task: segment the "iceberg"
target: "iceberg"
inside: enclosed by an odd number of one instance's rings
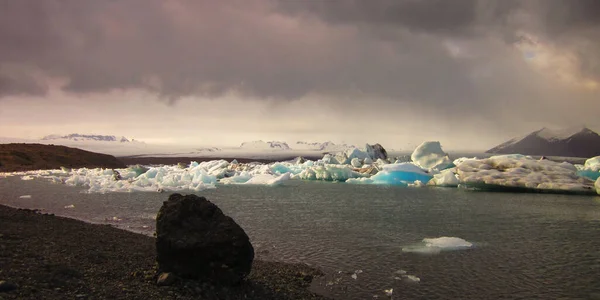
[[[456,174],[456,168],[452,168],[450,169],[446,169],[437,174],[434,174],[432,180],[430,180],[428,184],[443,187],[456,187],[458,186],[460,182],[457,175]]]
[[[446,153],[442,150],[440,142],[436,141],[425,141],[415,149],[411,155],[412,161],[418,166],[424,169],[433,170],[431,169],[440,170],[445,169],[454,165]]]
[[[584,164],[585,169],[598,172],[600,171],[600,156],[597,156],[586,160]]]
[[[359,168],[362,167],[362,164],[358,158],[353,158],[351,161],[351,165],[355,168]]]
[[[290,179],[290,173],[284,173],[284,174],[277,176],[272,175],[268,174],[262,174],[253,176],[253,177],[244,183],[244,184],[251,185],[279,185]]]
[[[350,179],[356,178],[365,177],[366,175],[360,173],[352,170],[348,165],[340,165],[329,164],[321,166],[314,166],[306,169],[299,173],[297,177],[304,180],[314,180],[335,181],[339,181],[344,182]]]
[[[387,164],[382,166],[382,170],[369,178],[371,183],[377,184],[400,185],[406,186],[410,183],[413,183],[419,181],[426,184],[433,176],[412,163],[401,163],[399,164]]]
[[[593,181],[579,176],[575,166],[566,162],[560,163],[548,160],[536,160],[528,156],[508,155],[501,155],[483,159],[465,160],[457,166],[457,172],[461,185],[470,188],[493,190],[501,190],[522,191],[589,194],[593,192]]]
[[[600,156],[596,156],[585,161],[584,166],[578,165],[575,166],[578,168],[577,174],[580,176],[593,180],[600,178]]]
[[[597,194],[599,194],[600,196],[600,178],[598,178],[595,183],[595,186]]]

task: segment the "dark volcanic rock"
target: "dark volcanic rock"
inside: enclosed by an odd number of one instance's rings
[[[62,146],[35,144],[0,144],[0,172],[8,172],[47,169],[57,169],[61,167],[74,168],[79,168],[83,167],[92,168],[126,168],[125,164],[113,156],[104,154],[91,152],[79,149]]]
[[[188,195],[172,194],[160,209],[157,218],[156,232],[157,236],[156,241],[158,269],[162,272],[172,272],[178,276],[208,280],[221,284],[236,284],[249,274],[254,256],[254,250],[244,230],[231,218],[227,216],[214,204],[203,197]]]

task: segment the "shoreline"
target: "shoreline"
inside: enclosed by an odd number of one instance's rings
[[[255,260],[250,275],[239,287],[219,287],[193,280],[178,280],[173,286],[156,286],[155,238],[107,225],[88,223],[74,219],[41,213],[35,210],[14,208],[0,204],[0,279],[18,285],[15,290],[0,293],[0,299],[328,299],[308,291],[313,278],[323,275],[322,272],[307,265]]]

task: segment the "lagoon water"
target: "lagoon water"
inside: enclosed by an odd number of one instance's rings
[[[492,193],[440,188],[415,188],[318,182],[290,181],[282,186],[223,186],[197,193],[215,203],[242,226],[250,237],[259,259],[306,263],[321,269],[327,274],[313,283],[312,290],[337,299],[389,299],[384,290],[393,289],[392,299],[600,299],[600,197],[539,194]],[[71,217],[94,223],[112,224],[122,228],[150,235],[154,232],[155,214],[169,193],[124,193],[88,194],[81,188],[49,183],[42,179],[23,181],[18,177],[0,178],[0,204],[24,208],[35,208],[58,215]],[[472,248],[425,253],[402,251],[409,249],[423,249],[421,241],[425,238],[445,237],[459,237],[473,244]]]

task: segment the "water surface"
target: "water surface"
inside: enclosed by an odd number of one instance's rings
[[[303,262],[320,268],[327,274],[312,285],[314,290],[337,299],[359,299],[388,298],[383,291],[392,288],[394,299],[600,299],[600,197],[563,195],[490,193],[438,188],[410,188],[316,182],[291,181],[280,187],[251,186],[220,186],[216,189],[196,193],[208,198],[239,223],[249,235],[259,258],[289,262]],[[162,203],[169,197],[167,193],[130,193],[86,194],[83,189],[48,183],[41,179],[22,181],[17,177],[0,179],[0,203],[18,207],[34,208],[95,223],[109,223],[126,229],[151,235],[154,230],[155,215]],[[414,246],[424,238],[441,236],[460,237],[474,244],[473,249],[442,252],[428,255],[402,252],[403,247]],[[399,269],[421,280],[416,282],[400,275]],[[362,271],[353,278],[356,269]],[[19,198],[29,194],[32,198]]]

